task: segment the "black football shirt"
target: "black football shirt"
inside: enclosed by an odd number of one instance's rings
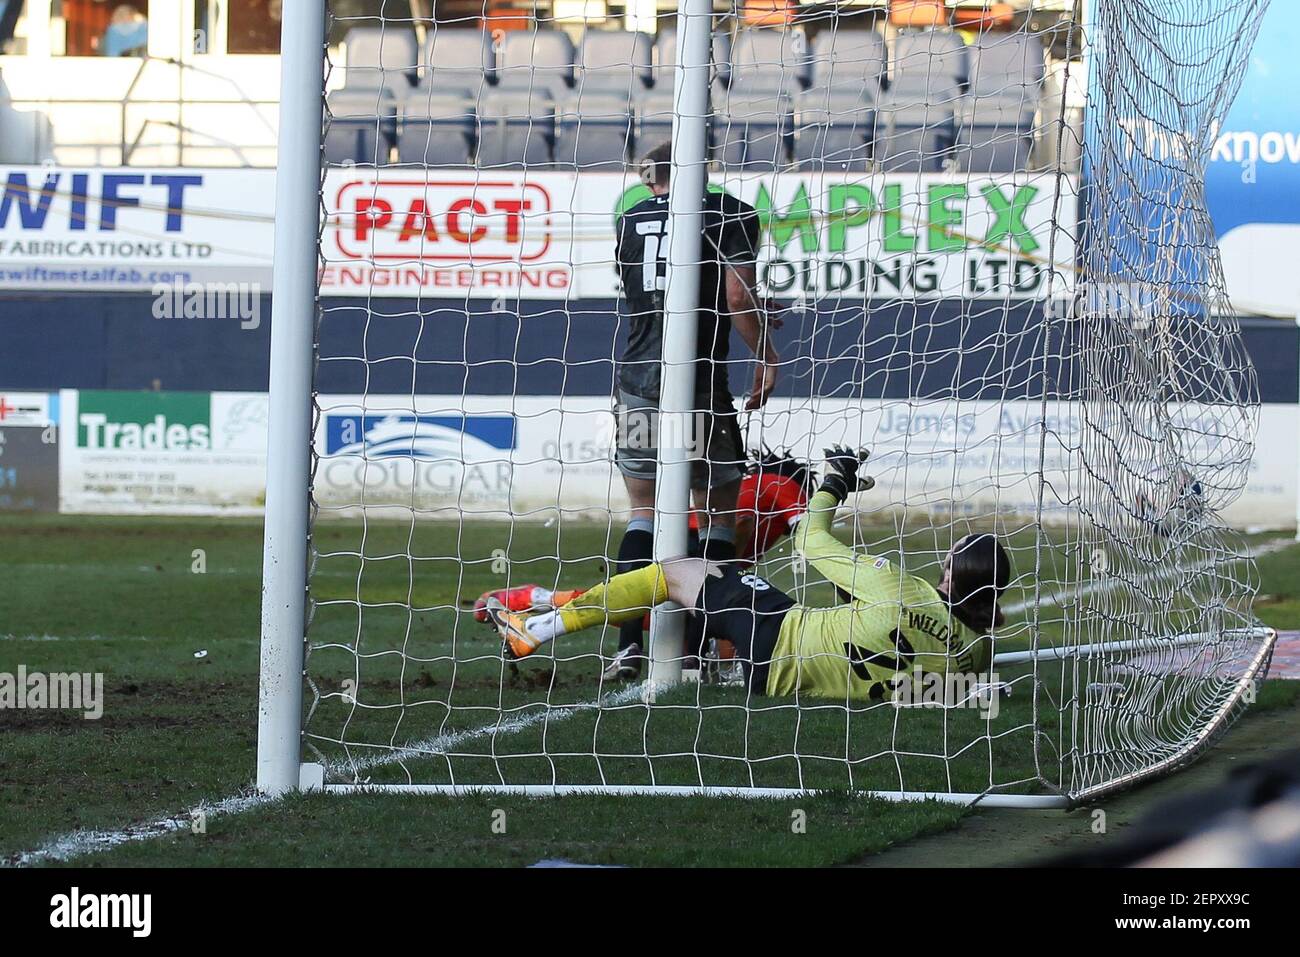
[[[669,213],[667,195],[649,197],[626,211],[617,224],[616,263],[622,284],[623,304],[630,325],[628,342],[618,365],[618,383],[620,390],[655,401],[659,398]],[[728,194],[709,191],[704,201],[695,393],[699,396],[727,393],[727,364],[731,324],[725,289],[726,266],[755,267],[760,237],[759,218],[754,208]]]

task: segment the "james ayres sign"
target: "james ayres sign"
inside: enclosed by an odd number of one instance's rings
[[[1077,189],[1073,179],[1047,174],[968,176],[961,174],[772,174],[725,177],[714,184],[756,207],[763,225],[759,275],[766,293],[784,299],[944,298],[1034,299],[1050,292],[1059,296],[1070,284]],[[460,299],[613,299],[619,294],[613,247],[615,219],[646,191],[625,175],[447,170],[383,171],[343,168],[329,171],[322,194],[322,295]],[[80,170],[0,167],[0,288],[169,290],[177,283],[247,281],[269,289],[273,234],[274,170]]]

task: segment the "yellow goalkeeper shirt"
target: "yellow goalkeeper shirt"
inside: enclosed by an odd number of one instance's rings
[[[833,537],[830,528],[838,504],[832,493],[818,492],[795,531],[795,548],[826,578],[853,597],[850,603],[828,608],[792,607],[783,619],[768,676],[766,691],[772,695],[812,694],[833,697],[880,699],[889,697],[902,675],[913,677],[916,670],[934,674],[984,673],[991,662],[992,638],[988,635],[977,635],[950,615],[947,605],[932,584],[903,572],[887,559],[855,551]]]

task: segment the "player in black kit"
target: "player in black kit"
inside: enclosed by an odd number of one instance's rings
[[[735,559],[736,502],[747,459],[728,382],[729,338],[733,327],[756,358],[752,390],[744,408],[760,409],[775,388],[779,358],[769,336],[769,318],[757,291],[756,259],[760,241],[760,222],[755,208],[725,193],[707,191],[704,201],[692,446],[694,453],[691,479],[693,506],[709,516],[700,533],[700,554],[717,562]],[[617,389],[618,438],[615,461],[624,477],[633,513],[619,551],[619,573],[646,566],[652,559],[660,372],[664,319],[671,146],[666,142],[650,151],[641,162],[638,175],[653,194],[626,211],[617,224],[616,267],[621,278],[624,310],[630,327],[627,345],[618,363]],[[633,622],[621,628],[619,653],[606,670],[606,678],[631,678],[640,672],[640,623]],[[696,651],[688,635],[688,654]]]

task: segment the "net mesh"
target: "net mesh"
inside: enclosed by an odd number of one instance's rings
[[[645,309],[619,279],[639,275],[614,248],[622,222],[651,197],[638,160],[673,133],[676,15],[571,16],[559,5],[506,15],[486,7],[439,20],[353,14],[352,5],[334,3],[327,57],[308,662],[307,754],[333,783],[828,788],[950,793],[1094,793],[1188,756],[1228,719],[1268,654],[1249,610],[1255,575],[1232,515],[1251,457],[1259,398],[1227,296],[1203,196],[1203,164],[1244,67],[1263,1],[1098,0],[1087,28],[1070,4],[1030,4],[962,26],[942,3],[893,13],[846,6],[717,12],[714,16],[706,157],[710,189],[723,195],[719,244],[706,228],[702,268],[739,284],[741,298],[699,324],[736,325],[728,352],[705,353],[726,403],[701,398],[695,428],[707,433],[733,409],[742,451],[774,450],[814,466],[832,444],[870,447],[875,487],[842,506],[833,534],[859,551],[862,583],[874,582],[836,655],[783,632],[795,684],[779,695],[751,685],[729,659],[724,627],[681,652],[689,680],[649,696],[635,656],[616,674],[617,626],[564,634],[515,661],[473,607],[481,592],[524,586],[542,611],[555,591],[607,583],[626,563],[629,496],[614,451],[628,440],[611,411]],[[963,673],[955,655],[907,656],[899,638],[953,626],[946,612],[925,624],[911,578],[940,585],[949,549],[969,533],[997,535],[1013,566],[990,663]],[[838,606],[836,589],[784,532],[790,504],[764,492],[773,462],[732,502],[722,453],[711,454],[694,518],[707,539],[738,516],[743,553],[751,525],[776,527],[750,572],[811,610]],[[738,314],[760,316],[775,351],[776,393],[757,409],[755,363]],[[654,243],[637,249],[652,299],[666,251]],[[752,258],[728,244],[751,220],[759,227]]]

